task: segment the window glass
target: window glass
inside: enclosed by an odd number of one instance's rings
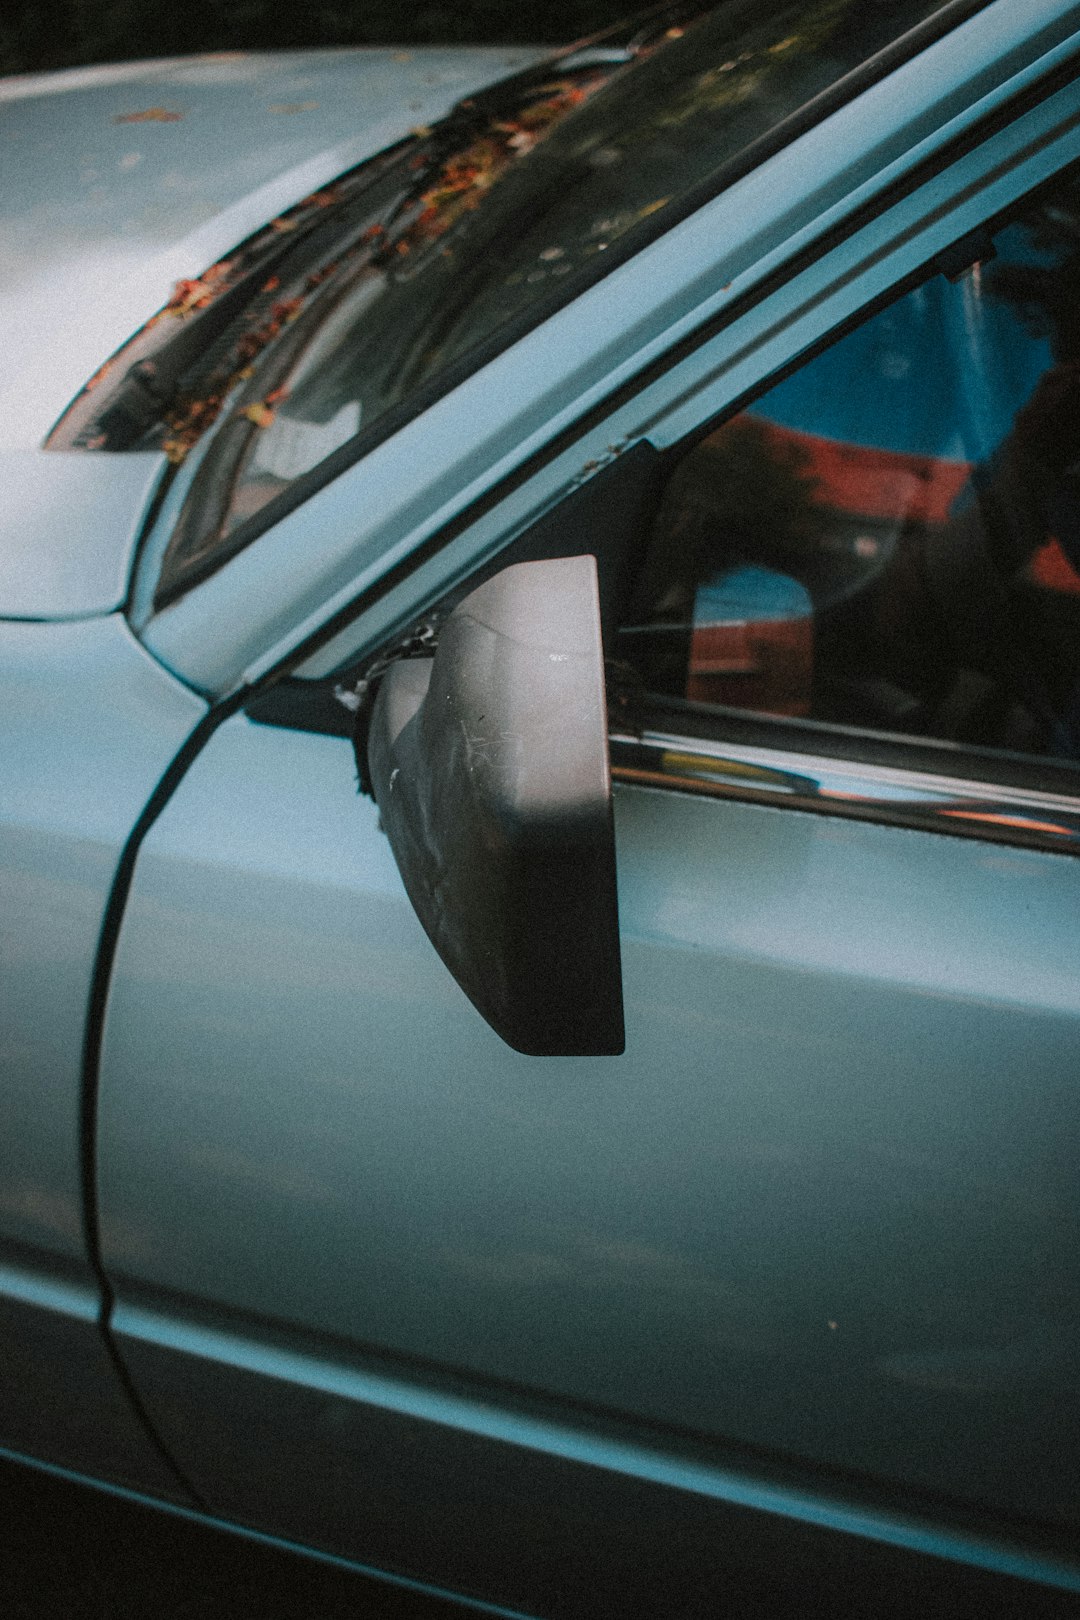
[[[940,272],[870,318],[696,444],[673,471],[649,545],[620,651],[654,689],[701,702],[1075,760],[1080,754],[1080,181],[1074,172],[972,250],[972,263],[951,278]]]
[[[215,442],[166,553],[157,599],[160,605],[238,549],[232,533],[305,474],[452,372],[487,345],[508,341],[577,293],[621,255],[648,240],[701,193],[720,184],[726,165],[942,6],[942,0],[733,0],[711,7],[704,2],[672,27],[653,17],[624,48],[583,52],[520,84],[496,110],[468,102],[407,161],[405,175],[392,171],[364,214],[354,199],[338,233],[332,227],[341,210],[334,189],[324,194],[329,213],[315,253],[307,239],[270,277],[274,294],[192,380],[171,408],[165,445],[177,461],[222,412]]]

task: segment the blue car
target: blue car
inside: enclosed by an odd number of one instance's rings
[[[0,80],[5,142],[0,241],[0,1447],[1,1453],[512,1615],[923,1614],[1076,1613],[1080,1604],[1080,157],[1080,5],[1068,0],[693,0],[660,7],[567,49],[360,50],[183,59]]]

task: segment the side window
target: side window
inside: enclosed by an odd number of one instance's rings
[[[938,273],[851,331],[688,449],[668,480],[620,638],[620,654],[654,690],[701,703],[1071,760],[1080,758],[1080,177],[1072,174],[985,238],[972,262],[952,279]]]

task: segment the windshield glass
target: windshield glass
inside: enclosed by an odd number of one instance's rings
[[[392,183],[393,203],[313,266],[308,255],[292,285],[276,278],[273,318],[230,373],[215,379],[215,410],[225,415],[165,556],[156,601],[167,602],[254,537],[243,525],[291,484],[334,457],[328,475],[343,463],[343,446],[360,453],[400,420],[402,409],[453,383],[684,211],[761,137],[940,7],[940,0],[732,0],[672,26],[671,10],[627,45],[586,50],[557,62],[547,78],[533,76],[510,106],[459,108],[440,143],[438,130],[411,163],[417,174],[411,191]],[[195,395],[173,410],[164,447],[181,460],[207,419],[205,400]]]

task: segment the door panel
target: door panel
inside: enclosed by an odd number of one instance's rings
[[[160,1430],[180,1445],[192,1475],[224,1515],[373,1564],[512,1606],[511,1611],[577,1620],[634,1615],[753,1617],[802,1613],[811,1591],[816,1612],[857,1616],[880,1613],[883,1592],[894,1615],[947,1615],[954,1620],[1072,1616],[1080,1589],[1080,1567],[1043,1549],[1026,1550],[1009,1537],[952,1530],[894,1500],[885,1507],[859,1504],[852,1479],[815,1485],[762,1459],[679,1436],[667,1437],[579,1410],[568,1416],[507,1387],[462,1393],[462,1380],[248,1323],[229,1333],[171,1306],[158,1312],[125,1305],[115,1315],[117,1336]],[[302,1350],[285,1348],[289,1338],[307,1340]]]
[[[373,807],[356,796],[351,750],[343,740],[259,726],[238,715],[218,729],[146,840],[138,861],[108,1011],[99,1106],[103,1254],[122,1309],[151,1309],[159,1348],[131,1360],[149,1406],[173,1417],[185,1322],[217,1324],[250,1346],[324,1344],[343,1367],[374,1353],[410,1378],[452,1372],[499,1404],[510,1387],[625,1418],[754,1448],[970,1508],[1075,1529],[1080,1498],[1076,1409],[1080,991],[1070,967],[1080,867],[1068,857],[632,786],[615,792],[628,1042],[623,1059],[529,1059],[504,1048],[443,970],[408,906]],[[302,1468],[290,1488],[267,1479],[261,1440],[239,1419],[226,1442],[247,1481],[249,1517],[311,1520]],[[269,1430],[310,1446],[270,1375],[260,1387]],[[360,1486],[357,1457],[324,1431],[316,1455]],[[167,1437],[189,1467],[208,1454],[189,1414]]]
[[[205,705],[154,665],[117,616],[52,624],[7,622],[0,626],[0,760],[3,764],[0,814],[0,1445],[167,1497],[180,1490],[133,1411],[97,1325],[103,1304],[84,1225],[84,1038],[97,952],[114,878],[128,836],[167,765],[205,711]]]

